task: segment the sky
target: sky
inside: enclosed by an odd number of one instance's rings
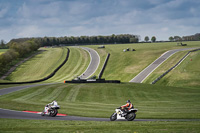
[[[155,36],[157,41],[166,40],[171,36],[181,36],[192,35],[196,33],[200,33],[200,0],[0,0],[0,40],[7,42],[14,38],[35,37],[46,37],[81,36],[91,36],[119,34],[129,34],[140,35],[141,39],[140,41],[144,41],[145,36],[151,37]]]

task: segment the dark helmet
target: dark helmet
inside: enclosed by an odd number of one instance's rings
[[[130,103],[130,100],[127,100],[126,103]]]

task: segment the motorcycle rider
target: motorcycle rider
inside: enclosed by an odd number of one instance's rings
[[[49,111],[50,106],[58,106],[58,103],[56,101],[55,99],[53,102],[46,105],[44,110],[46,111],[43,113],[48,114],[48,109]]]
[[[125,116],[130,109],[133,108],[134,108],[133,105],[130,100],[127,100],[125,105],[122,105],[121,107],[123,112],[123,116]]]

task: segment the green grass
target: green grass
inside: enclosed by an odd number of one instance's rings
[[[37,55],[24,63],[18,67],[17,68],[12,74],[7,77],[7,80],[14,81],[29,81],[43,78],[47,76],[51,73],[63,62],[66,57],[67,53],[67,48],[65,47],[66,48],[61,48],[41,49],[46,51],[41,52],[43,53]],[[62,82],[65,80],[70,80],[77,76],[81,75],[86,69],[88,66],[90,61],[90,57],[88,53],[84,50],[71,47],[70,48],[70,53],[69,58],[65,65],[50,79],[44,82]]]
[[[177,67],[160,80],[158,83],[159,84],[170,86],[188,87],[191,87],[200,88],[200,68],[199,70],[200,62],[200,51],[198,51],[190,53],[188,57]],[[191,60],[192,58],[192,62]]]
[[[171,42],[167,43],[146,43],[130,44],[104,45],[107,47],[104,49],[98,49],[98,45],[88,45],[87,47],[93,48],[99,53],[100,57],[100,64],[97,70],[94,75],[98,76],[101,69],[108,53],[112,54],[111,55],[104,73],[102,78],[109,80],[120,80],[123,82],[127,82],[131,80],[135,76],[156,59],[165,52],[172,49],[176,49],[194,47],[198,47],[200,46],[199,42],[187,42],[188,46],[184,47],[176,45],[176,42]],[[48,50],[42,53],[43,54],[38,55],[17,68],[18,69],[7,78],[12,81],[25,81],[37,79],[42,78],[46,76],[51,73],[53,69],[57,67],[64,59],[67,51],[59,48],[53,49],[45,49]],[[71,51],[70,55],[69,60],[54,77],[45,82],[62,82],[65,80],[70,80],[79,75],[83,73],[89,63],[90,59],[89,58],[89,54],[85,51],[81,49],[70,47]],[[133,48],[137,50],[135,51],[123,52],[123,49],[127,48]],[[152,77],[154,78],[157,76],[155,75]],[[151,81],[146,81],[149,82]]]
[[[114,133],[118,132],[145,133],[150,133],[148,132],[155,133],[186,133],[196,133],[200,132],[200,127],[199,129],[200,122],[198,121],[188,121],[190,122],[182,121],[177,122],[171,121],[165,121],[143,122],[139,121],[129,122],[124,122],[126,121],[118,122],[99,122],[91,121],[87,122],[83,121],[60,121],[38,120],[24,120],[4,119],[0,119],[0,132],[4,133],[7,132],[29,132],[33,133],[38,132],[36,133],[47,132],[53,132],[60,133],[64,132],[81,133],[90,133],[99,132]]]
[[[44,82],[63,82],[65,80],[71,80],[78,76],[80,76],[87,68],[90,62],[90,58],[89,53],[84,50],[80,48],[78,48],[70,47],[70,53],[68,61],[66,63],[53,77],[46,81]]]
[[[98,49],[98,45],[86,46],[89,47],[94,48],[100,55],[101,59],[101,63],[103,63],[106,57],[107,53],[110,53],[111,55],[104,73],[102,78],[107,78],[105,79],[111,80],[115,79],[116,80],[120,80],[123,82],[127,82],[129,81],[146,67],[150,64],[165,52],[172,49],[177,49],[193,47],[200,47],[200,43],[198,42],[187,42],[188,46],[184,47],[175,45],[178,43],[174,42],[168,42],[166,43],[147,43],[127,44],[107,45],[105,45],[106,49]],[[127,48],[136,49],[136,51],[122,52],[124,51],[122,50]]]
[[[0,49],[0,55],[7,51],[9,49]]]
[[[150,84],[155,80],[161,75],[168,70],[173,66],[181,59],[185,56],[188,51],[183,51],[176,53],[170,57],[164,62],[156,69],[142,82],[144,83],[148,83]]]
[[[44,51],[34,57],[22,64],[13,72],[9,75],[6,79],[13,81],[30,81],[43,78],[47,76],[64,61],[65,57],[66,57],[67,49],[63,48],[50,48],[48,49],[41,49],[44,50]]]
[[[127,99],[130,99],[133,103],[135,107],[139,109],[137,113],[137,118],[147,118],[158,119],[156,118],[175,119],[200,118],[200,108],[199,104],[200,96],[200,90],[193,88],[183,88],[169,87],[154,85],[144,84],[125,83],[121,84],[58,84],[48,85],[30,88],[19,91],[5,95],[0,97],[0,103],[2,108],[17,110],[22,110],[43,111],[44,105],[56,99],[61,106],[63,108],[58,111],[61,113],[65,113],[71,115],[83,116],[94,117],[102,117],[109,118],[116,108],[124,104]]]

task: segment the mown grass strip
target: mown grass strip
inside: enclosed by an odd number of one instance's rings
[[[116,108],[124,104],[127,99],[131,100],[135,107],[139,109],[137,113],[137,118],[150,118],[157,119],[161,118],[170,119],[184,119],[191,118],[193,119],[200,118],[199,111],[200,90],[195,88],[171,87],[155,85],[143,84],[125,83],[120,84],[57,84],[34,87],[9,94],[1,96],[0,99],[1,108],[4,108],[18,110],[26,110],[39,111],[43,110],[44,105],[55,100],[61,105],[62,109],[58,111],[65,114],[82,116],[95,117],[102,117],[109,118]]]
[[[80,132],[89,133],[100,132],[111,133],[122,132],[143,133],[151,132],[156,133],[167,133],[171,132],[182,133],[196,133],[200,132],[200,128],[199,127],[200,121],[145,121],[137,121],[129,122],[123,121],[113,122],[109,122],[81,121],[59,121],[37,120],[26,120],[4,119],[0,119],[1,128],[0,126],[1,133],[2,132],[54,132],[60,132],[58,133],[67,132]]]

